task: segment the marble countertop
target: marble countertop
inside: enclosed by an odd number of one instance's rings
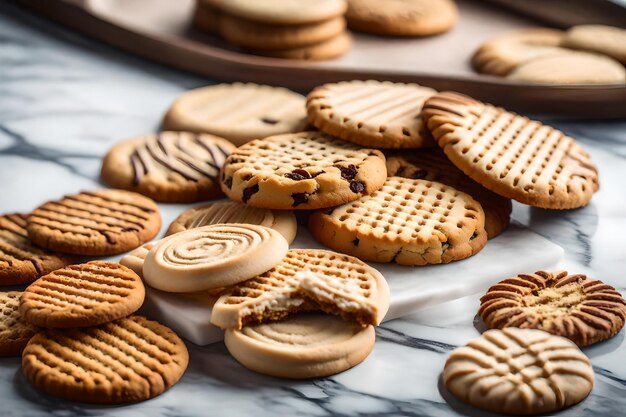
[[[85,39],[35,17],[6,2],[0,4],[0,212],[29,211],[44,201],[86,189],[98,188],[100,158],[116,140],[157,129],[160,118],[173,99],[184,90],[205,84],[209,81],[161,67]],[[245,369],[229,356],[222,343],[203,348],[190,345],[190,367],[180,382],[160,397],[135,405],[119,407],[100,407],[56,400],[32,389],[21,375],[18,358],[0,359],[0,415],[4,417],[75,416],[178,416],[185,417],[215,415],[242,416],[326,416],[330,415],[489,416],[456,401],[441,387],[440,374],[446,358],[452,349],[479,335],[480,326],[475,318],[479,293],[386,323],[378,329],[376,347],[365,363],[334,377],[311,381],[293,382],[261,376]],[[626,293],[626,122],[551,122],[583,143],[600,169],[601,188],[587,208],[565,212],[546,211],[514,204],[514,219],[564,248],[566,256],[559,268],[587,274],[606,282]],[[611,340],[583,350],[593,362],[597,380],[589,399],[558,415],[565,416],[622,416],[626,407],[626,344],[623,331]]]

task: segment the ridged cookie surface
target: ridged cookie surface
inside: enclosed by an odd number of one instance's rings
[[[19,306],[20,296],[24,293],[17,291],[0,292],[0,356],[20,356],[24,348],[28,342],[40,329],[22,320],[19,310]]]

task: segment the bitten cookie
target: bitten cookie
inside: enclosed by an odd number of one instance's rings
[[[22,369],[27,381],[37,388],[50,395],[74,401],[104,404],[118,404],[142,401],[159,395],[176,383],[181,377],[188,365],[189,357],[185,344],[171,329],[140,316],[132,316],[94,327],[60,330],[47,330],[34,336],[24,350],[22,357]]]
[[[325,132],[357,144],[377,148],[413,148],[430,147],[434,145],[433,140],[422,121],[420,115],[423,103],[429,97],[436,93],[435,90],[415,84],[408,84],[373,81],[360,81],[356,80],[323,85],[314,89],[307,97],[307,110],[310,123]]]
[[[570,28],[565,34],[561,42],[561,46],[568,48],[577,49],[593,52],[609,56],[626,65],[626,29],[602,25],[578,25]]]
[[[533,274],[522,274],[506,279],[491,287],[481,299],[481,305],[478,313],[490,328],[499,328],[512,327],[540,329],[556,335],[566,337],[580,346],[586,346],[610,338],[620,331],[626,321],[626,302],[614,288],[597,280],[593,280],[581,274],[570,275],[565,271],[552,273],[543,271],[539,271]]]
[[[117,263],[104,261],[92,261],[84,264],[73,265],[60,269],[42,277],[29,286],[21,297],[19,311],[24,321],[38,326],[50,328],[68,328],[98,325],[128,316],[138,310],[144,302],[145,290],[139,276],[131,270]]]
[[[306,60],[327,60],[337,58],[349,51],[352,45],[352,37],[349,33],[344,31],[344,32],[318,43],[306,46],[288,49],[261,50],[257,49],[252,50],[249,52],[259,55],[283,59]]]
[[[309,228],[314,237],[321,243],[340,252],[355,256],[361,260],[377,262],[393,262],[403,265],[420,265],[445,263],[466,258],[480,251],[486,243],[487,235],[484,229],[484,213],[479,203],[470,196],[444,184],[423,180],[415,180],[390,176],[382,188],[371,195],[337,207],[313,213],[309,220]]]
[[[581,207],[587,204],[598,187],[597,169],[586,152],[571,138],[554,128],[460,94],[445,92],[431,97],[425,104],[422,114],[431,132],[451,162],[474,180],[497,194],[534,206],[551,209],[571,209]]]
[[[386,177],[386,172],[384,155],[378,150],[362,148],[319,132],[302,132],[295,134],[285,134],[251,142],[239,148],[227,158],[221,173],[222,188],[228,197],[255,207],[274,209],[313,209],[333,206],[354,200],[373,192],[382,186]]]
[[[275,210],[263,209],[252,207],[240,203],[229,201],[231,202],[219,202],[189,209],[184,212],[175,219],[169,227],[166,233],[166,236],[183,231],[199,227],[215,224],[226,223],[233,223],[254,224],[264,226],[278,231],[291,244],[296,237],[297,227],[296,217],[292,211],[284,210]]]
[[[162,132],[157,134],[151,134],[123,141],[114,146],[104,158],[101,171],[101,179],[111,187],[135,191],[161,202],[173,202],[186,203],[213,199],[223,195],[218,182],[219,172],[226,158],[236,147],[228,141],[212,135],[183,132]]]
[[[229,352],[240,363],[253,371],[282,378],[299,379],[325,377],[344,371],[362,362],[369,354],[373,348],[375,340],[374,328],[348,322],[336,317],[322,314],[298,314],[282,321],[248,326],[240,330],[226,330],[224,342]]]
[[[40,330],[34,326],[23,321],[19,312],[19,302],[22,292],[13,291],[11,292],[0,292],[0,357],[13,356],[20,356],[28,341]]]
[[[110,255],[124,252],[134,248],[151,239],[157,234],[161,226],[161,220],[158,208],[154,201],[137,193],[121,190],[105,189],[92,192],[83,192],[79,194],[66,196],[60,200],[46,203],[34,210],[27,219],[28,235],[35,244],[48,249],[79,255]]]
[[[177,98],[165,115],[162,125],[163,130],[186,131],[212,134],[228,139],[238,146],[251,140],[284,133],[302,131],[306,125],[305,97],[284,88],[245,83],[235,83],[233,84],[219,84],[188,91]]]
[[[75,262],[71,256],[59,253],[51,252],[36,246],[31,242],[26,229],[28,215],[15,213],[0,216],[0,285],[12,285],[29,283],[54,270]]]
[[[497,413],[528,415],[549,413],[557,411],[582,401],[591,391],[594,381],[594,373],[589,359],[569,340],[540,330],[511,328],[500,330],[488,330],[481,336],[470,341],[466,346],[455,349],[446,361],[443,373],[443,381],[448,390],[459,399],[476,407]]]

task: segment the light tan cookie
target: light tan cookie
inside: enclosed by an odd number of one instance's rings
[[[105,404],[117,404],[141,401],[160,395],[180,379],[188,365],[189,357],[185,344],[171,329],[140,316],[133,315],[110,323],[88,328],[44,331],[33,337],[24,350],[22,357],[22,369],[26,378],[32,385],[50,395],[74,401]]]
[[[527,28],[504,34],[486,42],[476,51],[472,59],[472,63],[477,72],[501,76],[507,75],[519,65],[530,60],[547,56],[560,55],[572,52],[559,46],[565,33],[559,30],[544,28]]]
[[[253,371],[282,378],[299,379],[325,377],[344,371],[362,362],[369,354],[373,348],[375,340],[374,328],[344,321],[336,317],[322,314],[298,314],[282,321],[248,326],[240,330],[226,330],[224,342],[229,352],[240,363]]]
[[[26,228],[28,215],[24,214],[14,213],[0,216],[0,285],[12,285],[29,283],[54,270],[75,262],[71,256],[48,251],[34,245],[28,236]]]
[[[434,146],[433,140],[422,122],[420,115],[424,101],[437,91],[414,84],[408,84],[373,81],[360,81],[356,80],[323,85],[314,89],[307,97],[307,109],[309,121],[322,131],[361,145],[379,148],[417,148]]]
[[[211,34],[218,34],[219,30],[219,23],[220,17],[219,10],[211,6],[206,2],[202,0],[196,0],[196,5],[192,20],[192,25],[198,29]]]
[[[156,243],[147,255],[143,268],[143,277],[146,283],[152,287],[166,292],[192,292],[228,286],[250,279],[271,269],[282,261],[288,249],[288,244],[284,237],[276,231],[263,226],[248,224],[216,224],[188,230],[165,238]]]
[[[240,203],[230,201],[228,202],[219,202],[189,209],[184,212],[175,219],[169,227],[166,233],[166,236],[183,231],[212,224],[229,223],[255,224],[267,227],[277,231],[291,244],[295,238],[297,230],[297,223],[295,215],[292,211],[284,210],[276,210],[262,209],[248,206]]]
[[[327,60],[337,58],[346,53],[352,47],[352,36],[347,32],[343,32],[333,37],[318,43],[302,47],[287,49],[265,50],[250,50],[254,54],[283,59],[306,60]]]
[[[493,238],[503,232],[509,224],[512,207],[511,200],[500,196],[488,190],[467,176],[452,164],[440,149],[428,149],[406,155],[400,152],[387,154],[386,159],[388,176],[396,176],[414,179],[421,179],[439,182],[457,189],[470,195],[481,204],[485,215],[485,229],[489,239]]]
[[[357,31],[381,35],[404,36],[428,36],[448,31],[455,25],[458,18],[458,10],[453,0],[388,0],[384,1],[374,0],[348,0],[348,10],[346,14],[350,28]]]
[[[626,29],[616,27],[601,25],[578,25],[570,28],[565,34],[561,42],[561,46],[568,48],[577,49],[603,54],[613,58],[625,65],[626,65]]]
[[[104,158],[100,174],[103,181],[111,187],[135,191],[161,202],[173,202],[186,203],[213,199],[223,195],[218,182],[219,172],[226,158],[236,147],[228,141],[212,135],[183,132],[163,132],[141,136],[120,142],[111,149]]]
[[[145,290],[139,276],[131,270],[117,263],[102,261],[92,261],[84,264],[73,265],[57,270],[40,278],[28,287],[21,297],[19,311],[24,321],[39,326],[50,328],[68,328],[98,325],[128,316],[138,310],[144,302]]]
[[[122,190],[105,189],[96,191],[64,196],[61,200],[47,202],[33,211],[27,219],[27,228],[30,239],[36,244],[47,249],[80,255],[108,255],[120,253],[130,250],[153,238],[158,232],[161,226],[161,220],[158,208],[154,201],[137,193]]]
[[[552,209],[572,209],[586,205],[598,187],[597,170],[586,152],[571,138],[554,128],[457,93],[446,92],[437,94],[426,102],[422,113],[428,127],[451,162],[476,181],[492,191],[525,204]]]
[[[448,390],[459,399],[476,407],[497,413],[529,415],[549,413],[557,411],[582,401],[591,391],[594,381],[594,373],[589,359],[569,340],[540,330],[511,328],[500,330],[488,330],[479,337],[470,341],[466,346],[455,349],[448,358],[443,371],[443,380]]]
[[[22,292],[14,291],[9,292],[0,292],[0,357],[13,356],[20,356],[27,343],[39,330],[34,326],[23,321],[19,312],[19,302]]]
[[[365,261],[397,263],[401,265],[420,265],[445,263],[466,258],[480,251],[486,243],[487,237],[484,227],[484,214],[480,204],[470,196],[444,184],[423,180],[415,180],[398,177],[389,177],[382,188],[371,195],[331,209],[318,211],[312,214],[309,221],[309,230],[318,241],[334,250],[354,256]]]
[[[255,207],[274,209],[313,209],[333,206],[357,199],[373,192],[382,186],[386,177],[386,172],[384,156],[379,150],[362,148],[319,132],[301,132],[301,133],[281,135],[251,142],[239,148],[228,157],[222,170],[222,189],[231,200],[239,201]]]
[[[626,84],[626,69],[618,62],[606,56],[581,52],[571,52],[573,53],[538,58],[522,63],[505,77],[511,80],[544,84]]]
[[[626,302],[614,288],[597,280],[593,280],[582,274],[569,275],[566,271],[552,273],[543,271],[539,271],[533,274],[522,274],[506,279],[491,287],[481,299],[481,303],[478,313],[490,328],[518,327],[540,329],[556,335],[566,337],[580,346],[586,346],[610,338],[620,331],[626,321]]]
[[[214,305],[211,322],[217,326],[226,329],[239,329],[248,324],[281,319],[293,313],[314,310],[322,310],[330,314],[339,315],[350,321],[356,321],[365,325],[378,325],[384,317],[389,307],[389,288],[383,276],[373,268],[353,257],[325,250],[289,250],[284,260],[273,269],[255,278],[245,282],[227,291]],[[302,287],[302,280],[312,275],[316,275],[312,281]],[[302,294],[313,294],[314,300]],[[298,274],[306,270],[306,274]]]
[[[165,115],[162,125],[163,130],[186,131],[212,134],[228,139],[238,146],[253,139],[284,133],[302,131],[306,125],[306,113],[304,107],[305,100],[303,96],[284,88],[245,83],[235,83],[231,84],[219,84],[191,90],[178,97]]]

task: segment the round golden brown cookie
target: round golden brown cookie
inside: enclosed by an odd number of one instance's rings
[[[451,0],[348,0],[348,10],[346,14],[350,28],[357,31],[381,35],[404,36],[428,36],[448,31],[455,25],[458,17],[458,12],[455,2]]]
[[[283,59],[306,60],[325,60],[337,58],[347,52],[352,47],[352,36],[347,32],[343,32],[338,35],[321,42],[307,46],[289,49],[263,50],[251,50],[254,54]]]
[[[19,302],[22,292],[13,291],[11,292],[0,292],[0,357],[13,356],[20,356],[24,348],[28,342],[39,330],[38,328],[21,320],[21,316],[19,312]]]
[[[302,131],[306,125],[305,99],[301,95],[284,88],[245,83],[234,83],[232,84],[219,84],[191,90],[178,97],[165,115],[162,125],[163,130],[184,131],[213,134],[227,139],[239,146],[253,139],[284,133]]]
[[[97,325],[128,316],[138,310],[144,302],[145,289],[139,276],[131,270],[117,263],[102,261],[92,261],[84,264],[73,265],[57,270],[38,279],[25,290],[21,298],[19,310],[24,321],[38,326],[50,328],[67,328]]]
[[[185,344],[172,330],[158,323],[136,315],[94,327],[44,331],[34,336],[24,350],[22,357],[22,370],[27,380],[35,387],[50,395],[74,401],[105,404],[119,404],[146,400],[159,395],[176,383],[182,376],[187,368],[189,357]]]
[[[512,327],[540,329],[556,335],[566,337],[580,346],[586,346],[612,337],[623,328],[626,318],[626,302],[614,288],[597,280],[593,280],[582,274],[571,275],[564,271],[552,273],[543,271],[539,271],[533,274],[522,274],[506,279],[491,287],[481,299],[481,303],[478,313],[490,328],[499,328]]]
[[[309,221],[309,230],[319,242],[337,251],[351,255],[365,261],[397,263],[401,265],[420,265],[445,263],[466,258],[480,251],[486,243],[487,235],[484,229],[484,213],[479,203],[470,196],[444,184],[423,180],[415,180],[398,177],[389,177],[381,189],[356,201],[326,210],[321,210],[312,214]]]
[[[530,60],[542,57],[572,53],[568,50],[559,46],[565,33],[559,30],[544,28],[530,28],[516,31],[499,36],[484,43],[475,53],[472,59],[472,63],[477,72],[501,76],[507,75],[519,65]]]
[[[315,378],[333,375],[346,370],[362,362],[369,354],[373,348],[375,340],[375,332],[372,326],[362,326],[356,323],[348,322],[336,317],[322,314],[298,314],[282,321],[248,326],[240,330],[226,330],[224,342],[231,355],[244,366],[254,371],[277,377],[295,379]]]
[[[224,223],[239,223],[261,225],[276,230],[291,244],[295,238],[297,230],[297,223],[295,215],[292,211],[284,210],[276,210],[262,209],[248,206],[240,203],[230,201],[228,202],[218,202],[198,207],[190,208],[177,217],[170,225],[166,233],[166,236],[194,228],[215,224]]]
[[[470,341],[466,346],[455,349],[446,361],[443,373],[443,381],[447,389],[460,400],[479,408],[499,414],[532,415],[552,413],[582,401],[591,391],[594,381],[594,373],[590,361],[571,340],[534,329],[507,328],[503,330],[488,330],[479,337]]]
[[[613,58],[625,65],[626,65],[626,29],[616,27],[601,25],[580,25],[569,28],[562,40],[561,46],[568,48],[577,49],[603,54]]]
[[[108,255],[120,253],[130,250],[153,238],[158,232],[161,226],[161,220],[158,208],[154,201],[137,193],[122,190],[104,189],[92,192],[83,192],[79,194],[66,196],[60,200],[47,202],[33,211],[27,219],[28,235],[35,244],[51,250],[80,255]]]
[[[34,245],[28,236],[26,228],[28,215],[24,214],[14,213],[0,216],[0,285],[12,285],[30,283],[39,277],[64,266],[74,263],[75,259],[67,255],[48,251]]]
[[[481,204],[485,215],[485,229],[489,239],[496,237],[508,227],[512,210],[511,200],[498,195],[490,191],[468,177],[451,163],[440,149],[427,149],[406,155],[399,152],[390,153],[386,155],[387,172],[389,177],[394,176],[415,179],[421,179],[439,182],[457,189],[470,195]]]
[[[202,0],[196,0],[196,5],[192,20],[192,25],[197,29],[212,34],[218,34],[219,30],[219,21],[221,17],[218,10]]]
[[[362,148],[320,132],[302,132],[298,133],[281,135],[251,142],[235,150],[227,159],[222,170],[222,189],[231,200],[239,201],[255,207],[274,209],[310,209],[330,207],[357,199],[373,192],[382,186],[386,177],[386,172],[384,155],[378,150]]]
[[[378,148],[411,148],[432,147],[434,143],[420,117],[422,106],[425,100],[437,91],[414,84],[356,80],[323,85],[314,89],[307,97],[307,109],[309,121],[320,130],[357,144]]]
[[[156,134],[150,134],[123,141],[114,146],[106,155],[102,164],[101,179],[111,187],[139,192],[157,201],[186,203],[212,199],[223,195],[218,182],[219,172],[226,158],[236,147],[227,140],[212,135],[184,132],[163,132]]]
[[[572,209],[586,205],[598,187],[597,170],[587,153],[571,138],[554,128],[460,94],[445,92],[431,97],[425,104],[422,114],[429,129],[451,162],[474,180],[492,191],[525,204],[550,209]]]

